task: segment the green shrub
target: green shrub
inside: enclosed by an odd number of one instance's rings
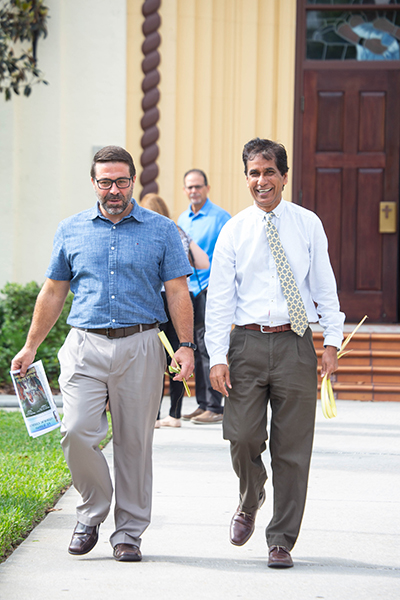
[[[24,285],[8,282],[0,292],[2,296],[0,300],[0,385],[11,384],[11,379],[9,373],[11,361],[15,355],[24,345],[30,324],[36,299],[41,287],[34,281]],[[39,348],[35,360],[42,360],[51,387],[58,388],[59,365],[57,355],[70,328],[66,321],[71,306],[73,295],[69,293],[62,312],[58,321]]]

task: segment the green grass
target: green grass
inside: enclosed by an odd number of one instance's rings
[[[71,485],[71,475],[65,462],[60,442],[61,437],[58,429],[34,439],[29,437],[21,413],[17,411],[7,412],[0,409],[0,562],[4,561],[13,550],[44,517],[61,495]],[[111,437],[111,425],[108,434],[102,444],[103,447]]]

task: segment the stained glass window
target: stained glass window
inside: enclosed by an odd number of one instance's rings
[[[313,60],[347,60],[351,59],[360,61],[383,60],[400,60],[400,7],[398,1],[390,3],[399,6],[399,10],[371,10],[373,4],[388,6],[388,2],[383,3],[379,0],[372,1],[348,0],[347,2],[332,0],[318,1],[308,0],[306,15],[306,58]],[[333,9],[335,4],[340,4],[342,9],[344,4],[352,5],[350,10],[317,10],[317,5],[332,5]],[[363,5],[368,5],[369,10],[362,10]],[[311,9],[310,4],[315,5],[316,10]]]

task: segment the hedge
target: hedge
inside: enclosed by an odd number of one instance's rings
[[[15,355],[24,345],[30,324],[36,298],[41,288],[37,283],[33,281],[25,285],[14,283],[7,283],[0,292],[0,386],[11,385],[11,379],[9,373],[11,361]],[[70,329],[66,322],[74,294],[69,293],[62,312],[57,322],[39,348],[35,360],[42,360],[50,385],[54,389],[58,389],[59,366],[57,355]]]

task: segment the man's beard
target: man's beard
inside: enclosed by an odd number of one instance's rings
[[[113,215],[118,215],[124,212],[128,206],[131,203],[132,191],[131,187],[125,195],[120,192],[118,194],[114,194],[108,193],[104,198],[96,194],[100,204],[108,214]],[[119,206],[108,205],[109,200],[118,200],[123,203]]]

